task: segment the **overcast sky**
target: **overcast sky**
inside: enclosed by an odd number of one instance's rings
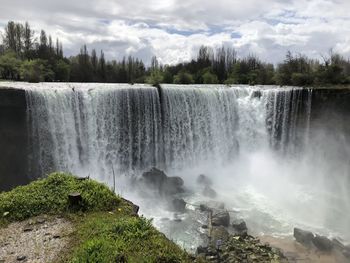
[[[332,49],[348,57],[350,56],[350,0],[187,0],[53,0],[0,0],[0,25],[1,29],[9,20],[20,21],[28,21],[37,32],[42,28],[55,37],[59,37],[63,43],[65,55],[69,56],[78,52],[81,45],[86,43],[89,48],[103,49],[108,59],[117,58],[130,54],[141,58],[147,63],[153,55],[157,56],[162,63],[169,64],[186,61],[195,56],[198,49],[202,44],[214,47],[222,45],[234,47],[240,56],[252,53],[267,61],[275,63],[283,59],[286,51],[299,52],[308,56],[318,58]]]

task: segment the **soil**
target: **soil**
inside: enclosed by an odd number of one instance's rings
[[[66,249],[69,243],[73,229],[72,223],[66,219],[58,216],[54,217],[44,216],[39,216],[20,222],[12,223],[5,227],[0,229],[0,263],[25,262],[45,263],[50,262],[55,262],[59,261],[61,253]]]

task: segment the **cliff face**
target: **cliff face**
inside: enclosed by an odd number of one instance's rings
[[[27,175],[27,138],[26,115],[26,105],[25,92],[24,90],[5,88],[0,88],[0,151],[1,149],[0,158],[0,191],[9,189],[20,184],[24,184],[28,182]]]

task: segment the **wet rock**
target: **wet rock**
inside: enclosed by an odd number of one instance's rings
[[[228,212],[229,211],[223,211],[216,214],[212,215],[212,225],[215,226],[223,226],[228,227],[230,222],[230,216]]]
[[[206,176],[204,174],[200,174],[197,179],[198,180],[196,180],[199,185],[207,186],[211,186],[212,185],[212,181]]]
[[[247,230],[246,222],[244,220],[240,219],[235,219],[232,223],[232,227],[235,228],[235,229],[240,231]]]
[[[332,241],[327,238],[328,237],[316,235],[312,241],[316,248],[317,247],[319,250],[324,251],[331,251],[333,247],[333,245]]]
[[[152,188],[157,190],[160,194],[169,195],[173,195],[175,194],[184,192],[183,187],[184,181],[179,177],[169,177],[162,171],[156,168],[152,168],[151,170],[143,173],[142,176],[142,181],[148,186]]]
[[[341,250],[345,249],[345,245],[340,242],[339,240],[334,238],[333,240],[332,238],[332,241],[333,247],[338,249]]]
[[[298,228],[294,228],[294,237],[296,240],[298,242],[305,245],[309,245],[311,244],[313,239],[314,239],[314,236],[312,232],[303,230]]]
[[[205,196],[211,198],[215,198],[217,195],[216,191],[209,186],[205,186],[202,192],[203,196]]]
[[[16,259],[18,260],[16,261],[22,261],[26,260],[27,257],[23,255],[19,256],[18,255]]]
[[[208,228],[208,225],[202,225],[201,228],[206,229]]]
[[[154,167],[148,171],[143,173],[142,176],[143,181],[147,184],[153,187],[160,189],[162,184],[166,180],[167,176],[164,172]]]
[[[197,255],[202,254],[206,254],[208,250],[208,247],[200,246],[198,247],[197,248],[196,253]]]
[[[207,211],[208,212],[212,210],[212,209],[208,207],[208,206],[204,204],[200,204],[199,209],[201,209],[199,210],[203,212]]]
[[[185,212],[186,208],[186,202],[182,199],[175,198],[177,199],[173,199],[172,202],[171,206],[173,207],[171,207],[174,211],[181,212]]]
[[[54,239],[58,239],[61,238],[60,234],[54,234],[53,237]]]
[[[179,177],[167,177],[166,179],[161,186],[160,191],[162,193],[168,195],[175,195],[173,194],[183,193],[184,191],[182,187],[184,183],[184,181]]]
[[[240,219],[236,219],[232,222],[232,226],[239,236],[240,235],[247,235],[248,229],[246,225],[246,222],[244,220]]]

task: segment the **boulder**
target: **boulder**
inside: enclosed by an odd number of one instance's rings
[[[197,255],[202,254],[206,254],[208,250],[208,247],[200,246],[198,247],[197,248],[196,253]]]
[[[215,226],[221,226],[228,227],[230,222],[230,216],[228,212],[229,211],[223,211],[216,214],[212,215],[212,225]]]
[[[206,176],[204,174],[200,174],[197,179],[198,180],[196,180],[199,185],[207,186],[211,186],[212,185],[212,181]]]
[[[152,168],[151,170],[143,173],[142,175],[142,179],[141,180],[149,187],[157,190],[159,194],[166,195],[173,195],[175,194],[184,192],[183,188],[181,187],[184,185],[184,181],[179,177],[169,177],[162,171],[156,168]]]
[[[313,239],[312,241],[316,248],[317,248],[322,251],[331,251],[333,247],[333,245],[332,241],[327,238],[328,237],[316,235]]]
[[[294,228],[294,237],[296,240],[298,242],[305,245],[309,245],[311,244],[313,239],[314,239],[314,234],[312,232],[303,230],[298,228]]]
[[[216,191],[209,186],[205,186],[202,192],[203,196],[205,196],[211,198],[215,198],[217,195]]]
[[[240,219],[236,219],[232,222],[232,226],[239,236],[240,235],[246,235],[248,231],[248,229],[246,225],[246,222],[244,220]]]
[[[166,178],[160,187],[160,192],[163,194],[168,195],[172,195],[184,192],[184,191],[182,187],[184,183],[184,181],[179,177],[166,177]]]
[[[143,181],[147,184],[153,187],[161,189],[160,188],[161,186],[166,179],[167,178],[166,174],[162,171],[154,167],[148,171],[143,173],[142,176]]]
[[[175,198],[177,199],[173,199],[172,202],[171,206],[172,210],[179,212],[185,212],[186,208],[186,202],[182,199]]]

